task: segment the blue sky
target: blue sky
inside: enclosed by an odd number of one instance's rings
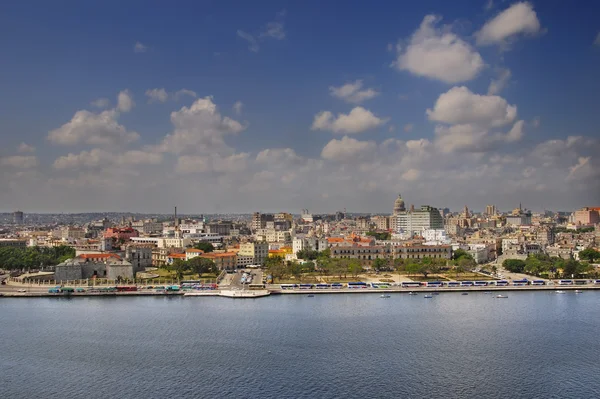
[[[398,191],[411,203],[457,208],[465,204],[477,210],[491,202],[507,210],[521,201],[531,209],[571,209],[596,203],[599,193],[598,154],[600,43],[599,4],[587,1],[584,8],[562,1],[513,2],[481,1],[358,2],[206,1],[151,2],[143,1],[61,2],[15,2],[0,5],[0,81],[1,183],[10,189],[0,194],[1,210],[62,211],[112,210],[165,211],[175,202],[190,212],[312,209],[320,213],[344,207],[356,211],[387,212]],[[87,111],[85,120],[69,125],[78,111]],[[129,105],[117,101],[118,93],[125,95]],[[102,108],[91,103],[106,98]]]

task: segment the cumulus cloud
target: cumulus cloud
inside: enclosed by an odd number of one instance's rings
[[[212,152],[217,151],[231,151],[231,149],[225,142],[225,136],[237,134],[247,128],[239,122],[228,117],[222,117],[217,108],[213,101],[211,96],[206,97],[197,99],[190,107],[184,106],[180,110],[171,113],[171,121],[175,128],[174,131],[166,136],[158,148],[159,151],[177,153],[177,154],[188,151]]]
[[[110,100],[106,98],[100,98],[91,102],[91,105],[96,108],[103,109],[108,108],[110,105]]]
[[[188,96],[193,98],[197,98],[197,93],[194,91],[187,89],[181,89],[172,94],[173,99],[177,101],[178,100],[185,96]]]
[[[370,88],[362,89],[363,85],[363,80],[357,80],[354,82],[345,84],[339,87],[330,86],[329,89],[331,95],[335,97],[350,103],[358,104],[375,97],[379,95],[380,93],[374,89]]]
[[[135,43],[133,49],[135,53],[143,53],[147,51],[148,49],[148,47],[140,42],[139,41]]]
[[[406,46],[399,45],[397,49],[397,57],[393,65],[399,70],[405,70],[415,75],[437,80],[447,83],[457,83],[472,80],[483,70],[485,64],[479,53],[468,43],[453,33],[445,29],[437,29],[436,24],[442,19],[434,15],[426,15],[420,26],[410,39]]]
[[[428,109],[426,112],[430,120],[450,124],[472,124],[485,127],[499,127],[505,125],[514,121],[517,115],[517,107],[514,105],[509,105],[506,100],[501,97],[493,95],[481,95],[472,93],[468,88],[462,86],[452,88],[447,92],[440,95],[432,109]]]
[[[120,92],[119,93],[117,99],[117,110],[121,112],[129,112],[135,105],[133,98],[129,90],[124,90]]]
[[[286,14],[286,10],[282,10],[276,14],[275,21],[269,22],[259,35],[260,38],[272,38],[278,40],[282,40],[286,38],[286,33],[284,27],[284,18]]]
[[[260,164],[279,164],[283,163],[287,164],[299,162],[303,159],[295,153],[294,149],[289,148],[272,148],[268,149],[265,149],[259,152],[256,157],[256,162]]]
[[[483,46],[498,44],[502,44],[511,39],[523,34],[532,35],[540,32],[541,26],[533,7],[529,2],[520,2],[512,5],[485,23],[483,27],[475,34],[477,44]]]
[[[183,155],[178,157],[176,167],[176,171],[180,173],[203,173],[207,172],[226,173],[234,173],[244,171],[247,167],[247,162],[249,157],[249,153],[239,153],[227,156],[223,156],[216,154],[198,156],[192,155]]]
[[[150,89],[146,90],[145,95],[149,98],[148,102],[159,102],[163,103],[167,101],[168,97],[168,94],[164,88],[157,88],[153,89]]]
[[[73,145],[82,143],[94,145],[121,145],[133,142],[139,139],[139,134],[135,132],[129,131],[122,125],[118,123],[119,112],[116,110],[107,110],[98,114],[85,110],[81,110],[76,112],[71,120],[59,128],[49,132],[48,139],[55,144],[66,145]]]
[[[499,70],[498,77],[494,79],[492,79],[488,88],[488,95],[495,95],[500,93],[505,87],[508,83],[512,75],[510,69],[504,68]]]
[[[9,156],[0,158],[0,165],[15,168],[22,169],[26,169],[35,167],[39,164],[36,156],[28,156],[16,155],[14,156]]]
[[[18,146],[18,148],[17,149],[19,153],[31,153],[36,151],[36,148],[23,142]]]
[[[352,162],[357,159],[366,158],[370,156],[377,146],[375,142],[371,141],[361,141],[345,136],[341,140],[333,139],[328,143],[327,143],[320,154],[323,159],[341,162]]]
[[[260,48],[260,46],[258,42],[254,36],[241,30],[237,30],[237,36],[248,42],[248,49],[253,52],[258,52]]]
[[[348,134],[354,134],[359,133],[379,127],[386,123],[388,119],[375,116],[372,112],[362,107],[358,106],[351,110],[349,114],[340,114],[336,117],[329,111],[323,111],[315,115],[311,130],[328,130],[335,133]]]
[[[110,165],[114,166],[151,165],[161,164],[163,160],[162,154],[149,151],[135,150],[127,151],[122,153],[118,153],[98,148],[94,148],[89,151],[82,151],[78,154],[70,153],[68,155],[57,158],[53,163],[53,167],[60,170],[65,169],[77,169],[85,167],[90,167],[88,168]]]

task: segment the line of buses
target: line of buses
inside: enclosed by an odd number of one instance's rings
[[[498,287],[515,286],[542,286],[548,283],[544,280],[534,280],[523,279],[514,281],[502,280],[478,281],[440,281],[418,282],[411,281],[398,283],[376,282],[363,282],[333,283],[329,284],[325,283],[312,284],[308,283],[300,284],[280,284],[281,290],[304,289],[340,289],[344,288],[353,289],[366,289],[370,288],[385,289],[396,287],[409,288],[419,288],[423,287],[440,288],[480,287],[494,286]],[[588,284],[589,280],[558,280],[555,285],[584,285]],[[595,280],[591,282],[595,285],[600,285],[600,280]]]

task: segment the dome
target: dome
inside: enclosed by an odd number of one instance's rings
[[[394,214],[397,214],[406,210],[404,201],[401,196],[400,193],[395,201],[394,206]]]

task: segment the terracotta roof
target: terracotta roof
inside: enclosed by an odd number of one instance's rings
[[[186,252],[193,253],[204,253],[204,251],[194,248],[189,248],[191,249],[187,249]]]
[[[208,258],[228,257],[234,256],[237,254],[233,252],[226,252],[224,253],[208,253],[201,255],[201,257]]]
[[[183,258],[183,260],[186,256],[185,254],[179,253],[173,253],[166,256],[169,256],[167,257],[176,258]]]
[[[118,258],[116,259],[121,259],[121,257],[116,254],[108,253],[110,254],[82,254],[78,256],[79,258],[84,259],[107,259],[111,257]]]

